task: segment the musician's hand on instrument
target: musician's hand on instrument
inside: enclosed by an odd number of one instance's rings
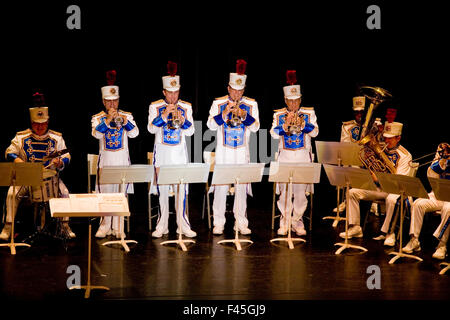
[[[53,160],[52,158],[51,165],[52,167],[59,168],[63,167],[64,163],[63,162],[60,158],[54,158]]]
[[[182,114],[181,110],[177,110],[176,112],[178,120],[179,118],[182,126],[183,125],[185,121],[185,118]]]
[[[20,163],[25,162],[20,158],[18,157],[14,159],[14,163]]]
[[[112,108],[110,108],[109,110],[108,108],[107,117],[105,121],[107,125],[108,124],[109,126],[109,124],[114,118],[114,114],[116,111]]]

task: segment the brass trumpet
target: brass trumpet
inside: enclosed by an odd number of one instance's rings
[[[228,122],[228,126],[229,125],[232,127],[237,127],[241,125],[242,124],[242,120],[240,116],[238,114],[239,105],[240,105],[239,101],[235,101],[235,105],[231,112],[232,114],[231,118]]]
[[[294,117],[287,123],[288,131],[290,135],[295,135],[300,133],[304,127],[305,123],[304,122],[303,114],[299,115],[298,112],[294,112]],[[288,114],[287,112],[286,116],[287,118],[287,114]]]
[[[172,114],[171,125],[170,124],[171,129],[178,129],[182,126],[183,122],[180,116],[179,115],[177,107],[176,107],[175,111],[170,114]]]
[[[115,126],[119,129],[121,128],[124,122],[124,118],[121,116],[119,115],[114,118],[114,120]]]

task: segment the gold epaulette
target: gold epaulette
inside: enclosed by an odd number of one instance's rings
[[[285,111],[286,110],[285,106],[284,108],[274,110],[274,113],[281,112],[281,111]]]
[[[103,114],[107,114],[103,111],[100,112],[92,116],[92,118],[99,116]]]
[[[257,101],[255,99],[247,97],[248,96],[243,96],[243,98],[251,101]]]
[[[314,110],[314,108],[312,107],[302,107],[302,109],[309,110]]]
[[[160,99],[156,101],[154,101],[150,104],[154,105],[152,104],[158,104],[164,102],[164,99]]]
[[[58,136],[62,136],[62,133],[52,130],[49,130],[49,134],[50,133],[54,134]]]
[[[27,129],[19,132],[17,132],[17,135],[21,135],[31,133],[31,129]]]
[[[189,102],[179,99],[179,101],[183,103],[191,106],[192,104]]]
[[[131,114],[133,113],[129,112],[119,109],[119,112],[130,115],[133,115]]]
[[[342,121],[343,125],[353,124],[354,120],[352,120],[343,122]]]
[[[220,97],[214,99],[216,100],[219,100],[228,99],[228,95],[224,96]]]

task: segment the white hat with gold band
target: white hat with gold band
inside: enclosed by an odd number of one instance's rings
[[[353,97],[353,110],[356,111],[360,111],[364,110],[365,106],[365,97],[363,96],[355,96],[357,97]]]
[[[180,76],[176,75],[177,71],[177,66],[176,62],[168,61],[167,68],[169,74],[168,76],[164,76],[162,77],[163,89],[167,90],[168,91],[174,92],[179,90],[181,86],[180,83]]]
[[[42,123],[47,122],[49,118],[48,111],[48,107],[47,107],[45,102],[44,95],[38,92],[36,92],[33,96],[33,103],[34,107],[29,108],[31,122],[38,123]]]
[[[399,122],[392,122],[390,123],[386,121],[384,127],[383,137],[389,138],[399,136],[402,134],[402,130],[403,124]]]
[[[111,71],[107,71],[106,76],[108,85],[101,88],[102,96],[103,99],[108,100],[114,100],[119,99],[119,87],[116,85],[114,85],[116,78],[116,71],[114,70],[109,70]]]
[[[245,60],[241,59],[238,59],[236,63],[236,72],[234,73],[230,73],[229,82],[229,86],[236,90],[242,90],[246,87],[245,86],[247,75],[245,75],[246,65],[247,64]]]
[[[284,96],[286,99],[298,99],[302,96],[301,91],[300,85],[297,85],[296,71],[294,70],[287,70],[286,75],[288,86],[284,86],[283,88]]]

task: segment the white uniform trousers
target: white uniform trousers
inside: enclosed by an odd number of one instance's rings
[[[443,227],[447,220],[450,214],[448,209],[445,214],[443,209],[445,202],[437,200],[433,192],[428,193],[429,199],[420,198],[414,201],[412,208],[411,220],[410,229],[410,235],[414,235],[417,239],[419,237],[422,227],[425,213],[430,212],[442,210],[441,217],[441,223],[433,235],[437,238],[439,238],[440,231]],[[442,241],[447,242],[448,236],[448,231],[442,235]]]
[[[381,231],[385,233],[388,233],[394,210],[399,195],[395,194],[389,194],[385,192],[378,191],[374,191],[352,188],[349,192],[349,224],[354,225],[360,225],[360,200],[374,201],[375,200],[386,200],[386,216],[384,222],[382,226]]]
[[[441,210],[441,222],[437,229],[436,230],[433,235],[438,239],[444,242],[445,243],[447,243],[450,233],[450,202],[444,202],[443,208]]]
[[[158,185],[159,201],[161,215],[160,215],[157,223],[156,230],[160,231],[164,233],[168,230],[169,210],[169,195],[170,185]],[[181,212],[177,212],[176,222],[179,230],[180,225],[178,225],[179,219],[181,220],[181,227],[182,232],[190,229],[189,219],[188,219],[186,207],[187,185],[184,185],[184,190],[180,189],[180,196],[178,199],[178,192],[179,185],[173,185],[173,189],[175,192],[175,204],[179,205],[175,208]],[[181,219],[177,215],[181,213]]]
[[[22,197],[29,193],[29,187],[18,187],[16,186],[15,190],[15,194],[13,194],[13,187],[11,186],[8,190],[6,201],[6,207],[7,211],[6,222],[8,223],[12,223],[13,215],[15,216]],[[61,198],[69,198],[69,192],[62,180],[59,180],[59,189],[61,193]],[[69,217],[63,217],[63,221],[69,221]],[[13,204],[14,200],[14,213],[12,209]]]
[[[237,222],[237,226],[240,228],[248,228],[248,220],[246,216],[247,200],[247,184],[240,184],[234,187],[234,204],[233,208],[234,216]],[[226,202],[227,194],[229,187],[228,185],[214,185],[213,215],[213,225],[223,227],[226,220],[225,216],[226,206]]]
[[[277,206],[281,213],[280,223],[280,227],[288,228],[288,219],[289,215],[292,211],[292,206],[293,204],[292,224],[294,227],[298,225],[307,207],[308,201],[305,193],[308,186],[308,184],[292,184],[292,194],[294,198],[294,202],[289,196],[289,191],[286,191],[286,184],[289,189],[289,184],[284,183],[280,183],[279,186],[280,192],[280,196],[277,202]]]

